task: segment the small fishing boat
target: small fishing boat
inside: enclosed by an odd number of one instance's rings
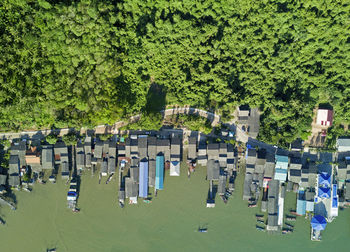
[[[49,181],[53,183],[56,183],[56,177],[53,175],[52,174],[49,178]]]
[[[286,220],[291,221],[296,221],[296,217],[295,216],[291,216],[287,215],[286,218]]]
[[[152,201],[148,199],[144,199],[143,202],[148,204],[151,203],[152,203]]]
[[[27,187],[23,187],[23,190],[27,192],[31,192],[33,190],[31,188]]]
[[[290,215],[291,214],[295,216],[301,216],[301,215],[294,211],[290,211]]]
[[[80,209],[75,207],[71,210],[74,212],[80,212]]]
[[[1,225],[5,225],[5,221],[1,218],[0,219],[0,223]]]
[[[261,224],[265,225],[265,222],[262,220],[258,219],[257,222]]]
[[[255,203],[250,203],[252,204],[248,204],[249,209],[250,208],[257,207],[257,204]]]
[[[289,230],[282,230],[282,234],[290,234],[292,232]]]
[[[260,231],[265,232],[265,228],[258,225],[256,225],[256,230]]]
[[[227,198],[223,195],[220,196],[224,203],[227,204]]]
[[[208,231],[208,229],[206,228],[198,228],[198,232],[203,233],[207,233]]]
[[[291,224],[287,223],[284,224],[289,228],[293,228],[295,227]]]

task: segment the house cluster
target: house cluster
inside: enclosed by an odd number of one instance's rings
[[[225,143],[211,143],[207,144],[203,141],[198,141],[198,148],[197,145],[196,139],[190,138],[189,141],[189,159],[193,160],[197,160],[198,164],[203,166],[207,166],[207,179],[209,182],[209,192],[207,202],[207,207],[215,207],[215,199],[216,191],[226,204],[227,198],[231,195],[234,190],[235,185],[234,184],[237,172],[236,166],[237,162],[237,154],[233,145]],[[228,189],[226,187],[228,181]]]
[[[167,136],[158,137],[151,135],[135,134],[126,139],[121,139],[117,146],[118,153],[117,157],[120,165],[120,187],[118,195],[120,206],[124,206],[124,199],[127,198],[130,204],[136,204],[139,197],[142,198],[145,202],[149,203],[150,188],[153,188],[156,193],[164,188],[164,169],[170,170],[170,176],[180,176],[180,163],[182,159],[182,134],[171,134]],[[121,176],[123,172],[126,176]]]
[[[340,203],[344,202],[344,204],[349,206],[350,204],[350,138],[339,138],[337,141],[337,173],[338,189],[340,193]]]
[[[0,182],[3,185],[9,186],[13,188],[17,188],[23,183],[28,183],[32,172],[39,173],[44,170],[54,170],[54,161],[53,146],[49,145],[45,145],[33,146],[30,144],[28,144],[26,140],[19,140],[13,142],[9,150],[10,157],[9,158],[9,169],[2,169],[1,181]],[[7,175],[5,171],[5,170],[7,170]]]
[[[120,166],[120,187],[118,195],[120,206],[124,206],[124,199],[127,198],[130,204],[137,204],[138,198],[142,198],[145,202],[149,202],[150,189],[153,188],[156,196],[158,191],[164,189],[164,176],[165,170],[169,170],[169,176],[180,176],[180,163],[183,159],[183,135],[171,133],[167,136],[136,134],[131,135],[126,139],[122,139],[117,146],[118,158]],[[214,143],[208,144],[204,141],[199,141],[197,137],[190,137],[185,140],[188,144],[187,154],[188,172],[188,177],[193,172],[197,163],[207,167],[207,178],[210,182],[212,192],[213,181],[215,181],[214,187],[220,196],[224,196],[227,191],[234,191],[234,180],[236,173],[236,159],[233,145],[224,143]],[[208,206],[214,206],[214,198],[211,193],[211,197],[208,200]],[[227,181],[229,181],[228,186],[228,190],[226,188]]]
[[[333,162],[333,155],[327,152],[328,160],[317,159],[316,156],[310,159],[307,153],[301,154],[302,146],[299,142],[294,142],[291,146],[290,151],[277,149],[272,153],[264,149],[256,149],[248,145],[247,147],[245,160],[246,168],[243,195],[243,199],[249,201],[248,206],[256,207],[262,190],[261,203],[261,211],[267,213],[266,227],[263,228],[269,231],[279,231],[286,232],[287,229],[292,232],[291,225],[283,222],[286,220],[293,220],[295,215],[300,216],[306,215],[311,220],[311,224],[315,221],[321,221],[323,217],[327,222],[331,222],[338,214],[339,207],[343,207],[350,204],[350,138],[339,138],[337,141],[337,162]],[[286,191],[294,191],[296,194],[296,208],[289,213],[284,218],[284,200]],[[316,229],[312,229],[312,240],[320,240],[321,236],[320,234],[321,230],[316,228],[325,228],[325,225],[315,225]]]
[[[243,105],[236,108],[236,116],[237,120],[236,122],[238,127],[250,137],[255,138],[258,136],[260,125],[260,114],[258,108],[251,108],[247,105]]]

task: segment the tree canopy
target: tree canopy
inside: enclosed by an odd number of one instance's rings
[[[192,106],[229,113],[240,103],[258,107],[262,110],[260,138],[266,142],[290,141],[305,134],[310,128],[313,107],[322,102],[329,102],[335,109],[335,123],[350,123],[350,35],[349,22],[350,4],[345,1],[328,0],[320,1],[265,0],[259,1],[232,0],[222,1],[163,0],[151,1],[79,0],[2,0],[0,6],[0,129],[6,130],[51,127],[86,126],[109,123],[141,111],[146,114],[149,107],[149,91],[155,83],[166,93],[166,104],[188,104]]]

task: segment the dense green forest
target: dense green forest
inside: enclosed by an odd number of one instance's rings
[[[335,108],[335,124],[350,122],[350,1],[310,0],[301,1],[285,0],[263,0],[259,1],[233,0],[220,1],[208,0],[197,1],[139,0],[83,0],[79,1],[61,0],[1,0],[0,8],[0,129],[7,130],[49,127],[86,126],[109,123],[147,109],[149,91],[152,84],[158,84],[166,94],[166,104],[185,104],[217,111],[228,116],[237,104],[246,104],[259,107],[262,112],[260,138],[266,142],[290,141],[299,136],[304,136],[310,128],[312,109],[320,103],[328,102]]]

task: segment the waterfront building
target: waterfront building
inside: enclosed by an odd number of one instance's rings
[[[94,151],[93,154],[96,159],[102,159],[103,155],[103,147],[104,143],[98,139],[97,139],[94,147]]]
[[[108,164],[107,159],[103,159],[103,161],[101,167],[101,176],[107,176],[108,174]]]
[[[126,177],[128,178],[125,178],[125,197],[128,198],[129,198],[129,204],[137,204],[138,187],[136,182],[130,177]]]
[[[234,146],[232,144],[228,144],[227,147],[227,169],[232,171],[236,171],[236,162],[234,150]]]
[[[30,149],[26,150],[25,159],[26,164],[30,166],[33,172],[40,172],[42,168],[41,164],[40,155],[40,151],[38,151],[38,148],[34,146],[31,146]]]
[[[300,184],[301,180],[301,176],[302,162],[300,157],[291,157],[290,162],[290,166],[288,172],[288,180],[294,183],[299,184]]]
[[[82,143],[78,143],[77,146],[76,161],[76,165],[77,169],[84,169],[85,167],[85,158],[84,145]]]
[[[157,190],[161,190],[163,189],[164,173],[164,156],[162,155],[157,155],[156,160],[156,166],[155,183],[155,189]]]
[[[142,159],[139,165],[139,197],[143,198],[147,198],[148,196],[148,161],[145,157],[144,159]]]
[[[272,179],[274,175],[275,169],[275,155],[272,153],[268,152],[266,155],[266,160],[264,168],[264,179],[268,181]]]
[[[197,156],[197,141],[196,137],[189,137],[188,142],[188,156],[187,160],[190,161],[196,160]]]
[[[209,159],[207,165],[207,180],[219,180],[220,170],[219,162],[217,160],[211,159]]]
[[[268,214],[267,225],[266,229],[270,231],[277,231],[279,227],[278,226],[278,206],[279,188],[280,182],[277,180],[272,180],[268,182]]]
[[[53,150],[53,146],[51,145],[44,145],[42,146],[42,150],[41,159],[42,169],[51,169],[51,171],[54,167],[54,161]]]
[[[147,137],[140,137],[139,135],[138,140],[138,157],[141,159],[146,158],[148,157],[147,152]]]
[[[208,158],[207,153],[207,147],[205,143],[200,142],[198,148],[198,158],[197,156],[198,164],[205,166],[206,165],[207,165]]]
[[[158,156],[161,152],[164,156],[165,162],[170,162],[170,143],[169,139],[157,139],[157,154]]]
[[[306,204],[305,191],[303,190],[299,190],[297,194],[297,206],[296,213],[299,215],[305,215],[306,213]]]
[[[218,152],[220,167],[226,168],[227,166],[227,144],[225,143],[220,143],[219,146],[219,154]]]
[[[19,156],[17,155],[11,155],[9,161],[9,167],[8,172],[9,178],[8,182],[11,187],[16,187],[20,185],[20,180],[19,176],[20,168],[20,163]]]
[[[260,116],[259,112],[257,108],[251,108],[247,105],[242,105],[237,108],[237,112],[238,116],[237,125],[239,127],[244,131],[247,132],[250,137],[255,138],[256,138],[259,132],[259,128]]]
[[[251,197],[251,187],[253,176],[251,173],[247,173],[246,172],[245,177],[243,188],[243,200],[249,200]]]
[[[220,170],[220,172],[218,184],[218,192],[217,190],[218,195],[224,195],[226,191],[227,176],[226,175],[223,171],[224,170]]]
[[[131,162],[129,170],[130,177],[135,183],[139,183],[139,159],[136,157],[132,157],[131,160]]]
[[[148,179],[148,183],[150,187],[155,187],[156,179],[156,160],[154,159],[149,159],[149,168]]]
[[[61,175],[62,179],[68,179],[69,177],[70,172],[69,171],[69,166],[68,162],[63,162],[61,165]]]
[[[281,182],[285,182],[287,178],[287,172],[288,168],[289,160],[288,156],[276,154],[275,157],[276,162],[275,169],[275,174],[274,178],[275,180],[279,180]]]
[[[266,149],[259,149],[257,152],[257,157],[256,161],[255,168],[254,172],[259,174],[263,174],[266,162]]]
[[[338,138],[336,143],[337,151],[340,152],[350,152],[350,138],[340,137],[342,138]]]
[[[219,160],[219,144],[217,143],[209,143],[207,146],[207,152],[208,160],[214,159],[215,160]]]
[[[157,150],[157,141],[156,137],[155,137],[152,136],[147,138],[147,152],[149,160],[156,160]]]
[[[13,142],[10,148],[10,155],[17,155],[19,160],[19,166],[22,167],[26,165],[25,155],[26,153],[26,147],[27,145],[25,140],[21,140],[17,142]]]
[[[305,192],[306,206],[306,212],[314,212],[314,204],[315,192],[311,191],[307,191]]]
[[[109,156],[108,159],[108,174],[110,174],[110,175],[115,173],[116,169],[116,161],[115,157],[111,156]]]
[[[126,153],[126,145],[124,143],[120,143],[117,145],[118,155],[118,159],[123,159],[127,157],[129,158],[130,156],[131,155],[127,156]]]

